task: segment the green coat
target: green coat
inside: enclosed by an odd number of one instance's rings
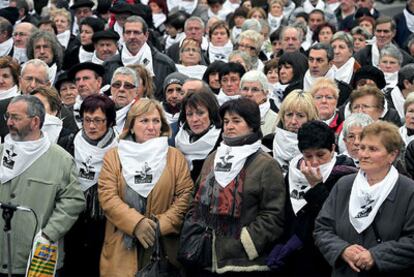
[[[28,212],[16,211],[12,219],[12,232],[11,234],[13,274],[25,274],[27,263],[32,245],[32,238],[41,228],[44,234],[49,237],[51,241],[59,241],[59,247],[58,268],[62,267],[64,255],[63,252],[63,237],[72,226],[76,220],[79,214],[85,207],[85,200],[77,179],[73,158],[60,147],[56,145],[52,145],[45,154],[41,156],[26,170],[22,174],[3,184],[0,184],[0,202],[23,206],[31,208],[35,211],[38,219],[38,227],[35,229],[36,222],[33,214]],[[2,230],[4,226],[4,221],[0,219],[0,265],[7,265],[7,252],[5,234]],[[3,266],[0,269],[0,273],[7,274],[7,267]],[[0,145],[0,153],[3,153],[3,145]]]

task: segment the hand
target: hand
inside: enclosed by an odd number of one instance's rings
[[[374,266],[375,262],[369,250],[366,250],[358,254],[357,255],[357,259],[355,265],[362,270],[369,270]]]
[[[359,245],[355,244],[345,248],[341,255],[342,258],[354,271],[359,272],[360,272],[360,268],[356,265],[356,263],[359,257],[358,255],[364,251],[368,251],[363,247]]]
[[[150,219],[146,218],[143,218],[137,225],[134,231],[134,234],[137,238],[143,247],[146,249],[153,246],[155,241],[155,237],[156,223]]]
[[[319,183],[321,183],[323,180],[319,167],[315,168],[312,167],[310,162],[308,161],[302,160],[300,167],[301,172],[303,173],[309,183],[311,187],[313,187]]]

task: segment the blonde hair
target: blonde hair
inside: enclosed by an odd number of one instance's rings
[[[322,78],[318,78],[312,86],[309,91],[309,93],[313,96],[321,89],[326,88],[332,90],[334,94],[334,96],[337,100],[339,97],[339,91],[338,87],[336,83],[333,79],[326,78],[324,77],[320,77]]]
[[[132,105],[127,115],[127,117],[123,131],[119,137],[119,139],[124,139],[130,134],[135,122],[136,118],[145,114],[156,110],[159,112],[161,121],[161,131],[160,136],[171,136],[171,130],[165,116],[163,109],[161,105],[157,100],[151,99],[142,98]]]
[[[397,126],[389,122],[379,120],[370,124],[363,129],[361,135],[361,140],[368,136],[373,137],[378,137],[383,145],[386,149],[389,154],[395,151],[399,153],[404,146],[404,143]]]
[[[64,16],[68,21],[69,30],[70,28],[72,20],[70,12],[63,8],[59,8],[61,9],[55,9],[50,11],[50,16],[53,21],[54,21],[55,17],[60,16]]]
[[[317,108],[314,104],[313,99],[310,93],[307,93],[302,90],[298,89],[289,93],[283,101],[278,114],[278,119],[277,124],[282,123],[283,127],[285,123],[284,118],[285,114],[290,111],[300,111],[304,112],[307,116],[307,121],[315,120],[319,120]]]

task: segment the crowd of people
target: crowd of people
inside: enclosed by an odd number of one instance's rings
[[[408,0],[403,11],[391,18],[376,11],[374,0],[140,0],[0,0],[0,207],[4,213],[0,225],[11,233],[0,232],[0,276],[24,276],[32,267],[36,233],[46,245],[55,245],[58,255],[44,270],[50,276],[137,276],[160,259],[169,276],[408,276],[414,273],[414,89],[414,0]],[[12,210],[11,227],[4,216]]]

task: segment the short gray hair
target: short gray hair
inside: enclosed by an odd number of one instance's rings
[[[249,55],[245,52],[240,50],[235,50],[229,55],[228,60],[230,61],[233,59],[231,58],[238,56],[242,58],[246,65],[246,71],[247,71],[251,70],[253,66],[251,56]]]
[[[240,87],[241,89],[245,81],[246,82],[256,82],[256,81],[260,83],[262,87],[266,94],[268,93],[268,81],[266,76],[262,71],[256,70],[250,70],[243,75],[240,81]]]
[[[371,34],[365,29],[359,26],[354,27],[351,31],[351,35],[360,35],[364,36],[366,40],[370,39],[372,38],[372,34]]]
[[[111,81],[111,85],[114,81],[116,76],[118,75],[122,75],[131,76],[133,80],[134,85],[138,88],[140,86],[141,82],[140,78],[137,74],[136,71],[131,68],[127,67],[118,67],[113,74]]]
[[[45,108],[43,104],[36,96],[30,95],[19,95],[15,97],[10,101],[10,104],[16,103],[22,101],[26,103],[27,105],[27,110],[26,112],[28,116],[33,117],[38,116],[40,120],[40,124],[39,128],[41,129],[43,125],[45,117]]]
[[[349,49],[353,52],[354,44],[353,45],[354,41],[353,38],[350,34],[343,31],[339,31],[334,34],[331,41],[331,45],[334,41],[339,40],[344,41]]]
[[[43,61],[39,59],[31,59],[24,63],[21,68],[21,72],[20,76],[23,76],[27,66],[30,65],[32,65],[36,67],[43,67],[46,73],[46,81],[50,81],[50,77],[49,66]]]
[[[348,136],[350,128],[355,127],[361,127],[363,128],[369,125],[375,121],[368,115],[363,113],[353,113],[347,117],[343,124],[343,128],[342,132],[345,139]]]
[[[398,86],[402,92],[403,88],[404,90],[404,80],[408,80],[411,83],[413,83],[414,79],[414,64],[411,63],[404,66],[399,70],[398,75]]]
[[[238,42],[239,44],[242,39],[248,39],[252,40],[255,45],[256,51],[258,53],[260,52],[263,42],[263,37],[260,33],[253,30],[246,30],[241,33],[238,38]]]
[[[259,21],[255,19],[251,18],[252,19],[246,19],[242,25],[241,30],[242,28],[242,32],[248,30],[253,30],[259,32],[261,31],[262,27]]]
[[[380,54],[380,59],[385,56],[389,56],[394,58],[398,60],[400,66],[402,65],[403,61],[403,56],[400,50],[394,45],[390,43],[391,44],[386,45],[381,49]]]
[[[188,23],[191,21],[198,21],[200,23],[201,27],[203,30],[204,32],[205,28],[205,24],[204,22],[200,17],[196,16],[192,16],[190,17],[185,21],[184,26],[184,30],[187,30]]]

